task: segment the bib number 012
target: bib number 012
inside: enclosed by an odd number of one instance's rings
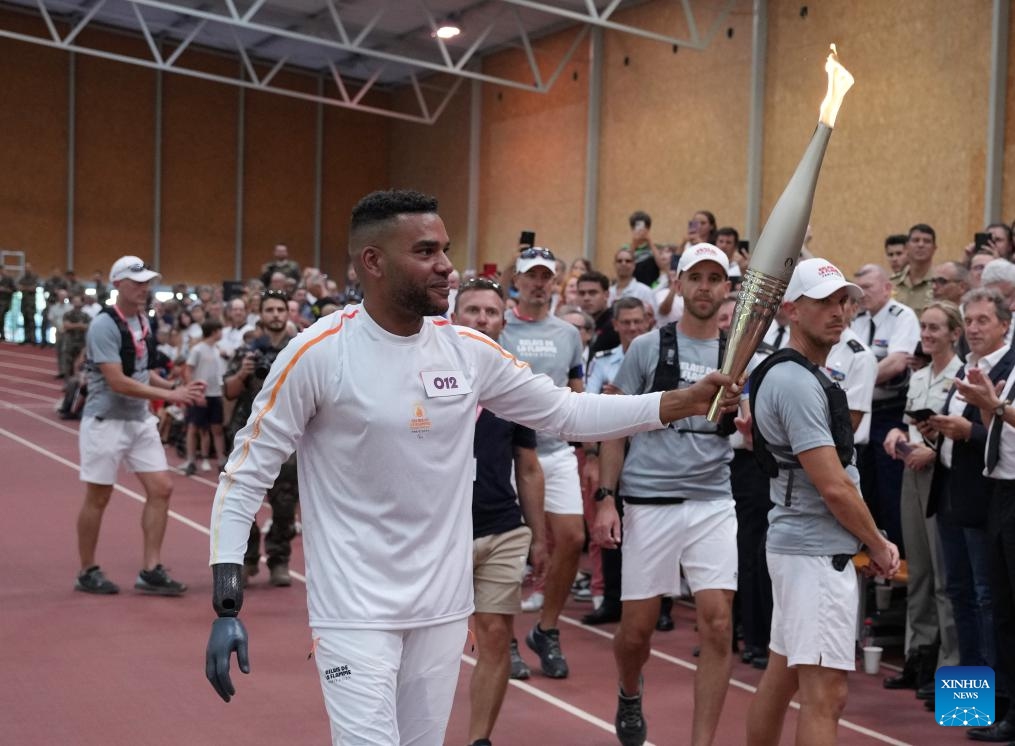
[[[435,377],[433,380],[433,387],[439,390],[444,390],[457,389],[458,385],[457,378],[453,376],[448,376],[444,377]]]

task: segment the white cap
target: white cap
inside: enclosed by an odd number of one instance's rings
[[[523,274],[535,267],[539,266],[546,267],[552,274],[556,274],[557,270],[556,260],[550,250],[543,248],[536,247],[523,250],[516,261],[516,273]]]
[[[681,255],[678,265],[678,274],[686,271],[701,261],[710,261],[719,265],[727,276],[729,275],[729,260],[725,252],[714,245],[702,242],[693,245]]]
[[[136,256],[128,255],[120,258],[113,263],[109,278],[111,283],[126,279],[141,283],[160,277],[161,275],[146,265],[143,260]]]
[[[840,270],[827,260],[820,258],[813,258],[799,262],[794,271],[784,297],[784,301],[796,301],[802,296],[818,300],[826,298],[842,288],[848,288],[850,295],[857,301],[865,295],[860,287],[846,280]]]

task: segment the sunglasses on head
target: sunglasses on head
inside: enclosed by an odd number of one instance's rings
[[[483,290],[493,290],[501,294],[502,287],[498,282],[484,277],[475,277],[467,280],[460,285],[459,291],[478,289]]]
[[[267,290],[262,293],[262,300],[269,299],[280,299],[287,303],[290,299],[287,292],[279,290]]]
[[[543,248],[529,248],[520,252],[519,256],[523,259],[528,259],[541,258],[555,261],[555,257],[550,250]]]

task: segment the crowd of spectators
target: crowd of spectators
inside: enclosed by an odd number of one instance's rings
[[[855,281],[864,291],[840,353],[830,354],[825,371],[846,390],[855,426],[863,496],[878,524],[908,559],[904,671],[883,683],[889,689],[910,688],[933,706],[933,672],[941,665],[997,665],[999,648],[1015,649],[1012,618],[996,619],[997,596],[1011,591],[994,586],[987,537],[983,446],[987,434],[977,409],[966,405],[953,382],[974,366],[999,383],[1015,368],[1011,318],[1015,303],[1012,227],[1002,223],[991,224],[968,245],[939,258],[935,230],[925,222],[886,237],[883,263],[854,268]],[[676,283],[680,256],[699,243],[713,244],[729,258],[732,291],[717,315],[723,331],[732,323],[737,284],[751,261],[749,248],[733,226],[722,226],[711,211],[694,212],[686,235],[667,244],[654,240],[651,215],[638,210],[629,217],[631,239],[614,252],[610,267],[596,267],[584,257],[565,261],[566,250],[541,254],[535,262],[547,268],[548,312],[578,330],[582,346],[565,360],[545,362],[574,388],[613,394],[613,376],[634,337],[680,319],[685,307]],[[222,285],[173,285],[170,294],[153,298],[150,313],[165,377],[219,383],[229,368],[265,330],[260,310],[263,297],[284,298],[288,308],[285,335],[291,338],[323,316],[363,297],[352,268],[340,284],[315,267],[300,267],[278,243],[256,279]],[[86,328],[110,296],[100,271],[85,284],[70,270],[41,278],[28,263],[18,278],[5,268],[0,273],[0,341],[13,342],[12,332],[21,328],[20,345],[57,346],[57,377],[69,381],[61,413],[70,417]],[[739,521],[739,576],[733,646],[744,663],[765,668],[772,605],[764,551],[768,479],[751,467],[748,446],[733,433],[733,493]],[[209,419],[156,404],[164,443],[178,439],[184,473],[210,469],[229,455],[221,424],[232,419],[228,400]],[[590,542],[590,578],[578,573],[572,591],[593,604],[583,623],[595,625],[620,620],[619,570],[610,551]],[[572,444],[579,463],[562,474],[582,496],[588,525],[599,485],[596,444]],[[504,287],[510,344],[512,323],[535,321],[522,315],[542,289],[515,283],[514,262],[491,278]],[[565,522],[549,507],[549,543],[582,544],[583,525],[577,508],[559,508]],[[540,588],[522,606],[527,611],[541,610],[545,629],[555,625],[563,600]],[[551,646],[560,660],[545,661],[543,642],[531,643],[549,676],[568,675],[557,638]],[[775,318],[760,351],[775,351],[789,343],[783,319]],[[1012,670],[1000,672],[998,697],[1010,696]],[[479,273],[466,269],[451,278],[452,293]],[[663,605],[656,629],[672,629],[669,606]],[[550,565],[566,568],[570,585],[573,563],[562,556]],[[804,245],[804,256],[821,252]]]

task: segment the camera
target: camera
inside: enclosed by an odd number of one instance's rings
[[[278,352],[274,350],[264,350],[255,348],[250,350],[250,353],[253,357],[254,366],[253,377],[263,381],[269,373],[271,367],[277,356]]]

